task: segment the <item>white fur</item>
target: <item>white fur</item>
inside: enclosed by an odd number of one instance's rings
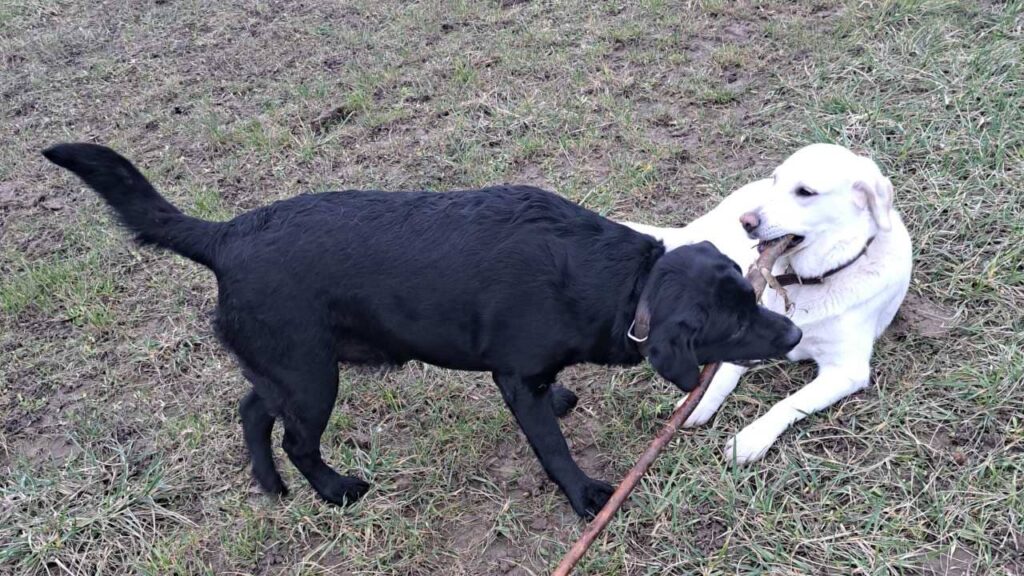
[[[756,242],[788,234],[803,235],[806,240],[778,260],[773,273],[780,274],[790,269],[803,277],[817,277],[854,259],[873,235],[874,239],[863,257],[818,285],[795,285],[785,288],[794,307],[789,315],[803,331],[803,341],[787,356],[791,360],[813,359],[818,365],[817,377],[797,392],[784,399],[726,443],[726,459],[745,464],[760,459],[789,425],[868,386],[870,375],[870,363],[874,342],[893,319],[909,287],[912,263],[910,237],[899,215],[892,209],[893,189],[874,162],[837,145],[815,144],[798,150],[778,167],[771,178],[747,184],[723,200],[716,208],[683,228],[661,228],[623,221],[627,226],[662,240],[668,250],[707,239],[746,270],[757,257]],[[729,395],[746,369],[728,363],[720,369],[705,396],[684,426],[693,427],[707,423]],[[740,215],[752,211],[759,214],[761,223],[750,238],[739,223]],[[769,287],[761,303],[776,311],[786,313],[781,296]],[[795,192],[800,186],[817,193],[813,198],[799,197]]]

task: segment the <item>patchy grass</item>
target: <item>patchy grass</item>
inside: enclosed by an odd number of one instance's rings
[[[182,259],[135,248],[113,227],[94,196],[37,154],[54,140],[91,139],[110,144],[136,160],[172,200],[196,215],[216,219],[312,188],[451,189],[512,180],[544,185],[607,215],[664,224],[683,224],[805,143],[832,140],[870,153],[891,177],[915,243],[915,279],[902,321],[877,346],[874,387],[789,430],[762,464],[734,471],[718,451],[728,437],[811,376],[809,367],[764,367],[748,377],[711,426],[678,438],[586,559],[580,573],[1007,573],[1024,573],[1024,336],[1024,83],[1022,2],[887,1],[517,2],[79,2],[7,1],[0,11],[0,248],[0,572],[20,574],[329,574],[543,574],[583,529],[557,491],[546,481],[487,377],[414,364],[386,375],[344,369],[338,403],[324,447],[328,461],[374,482],[366,499],[348,510],[323,505],[282,458],[282,470],[294,493],[279,503],[256,493],[249,476],[234,405],[247,386],[211,335],[206,317],[216,298],[211,275]],[[562,375],[583,401],[564,425],[582,466],[605,479],[619,479],[668,413],[675,395],[646,368],[613,371],[581,366]],[[934,308],[956,313],[952,330],[926,324]]]

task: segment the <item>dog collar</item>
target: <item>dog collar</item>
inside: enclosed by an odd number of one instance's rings
[[[822,284],[825,279],[847,268],[853,264],[864,255],[874,239],[872,236],[866,243],[862,250],[853,258],[845,263],[818,276],[812,277],[801,277],[795,273],[791,272],[774,277],[779,285],[783,287],[796,284],[805,285],[813,285]]]
[[[626,334],[627,338],[635,343],[639,352],[645,357],[647,356],[647,342],[649,338],[650,324],[650,316],[649,309],[645,301],[641,301],[638,305],[634,318]]]

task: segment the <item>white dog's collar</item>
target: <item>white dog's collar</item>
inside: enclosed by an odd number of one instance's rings
[[[812,277],[802,277],[794,272],[791,272],[774,277],[779,285],[783,287],[796,284],[805,285],[811,285],[822,284],[825,279],[845,269],[853,264],[864,255],[874,239],[872,236],[866,243],[863,249],[852,259],[845,263],[818,276]]]

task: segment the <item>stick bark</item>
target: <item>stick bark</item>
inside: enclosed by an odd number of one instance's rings
[[[704,366],[701,372],[698,385],[673,412],[664,426],[647,449],[641,455],[637,462],[626,475],[603,508],[587,527],[585,531],[565,556],[551,576],[568,576],[599,534],[607,525],[667,444],[700,402],[720,364],[713,363]],[[756,299],[760,300],[766,286],[775,262],[786,249],[792,237],[785,236],[766,246],[745,276],[755,290]]]

